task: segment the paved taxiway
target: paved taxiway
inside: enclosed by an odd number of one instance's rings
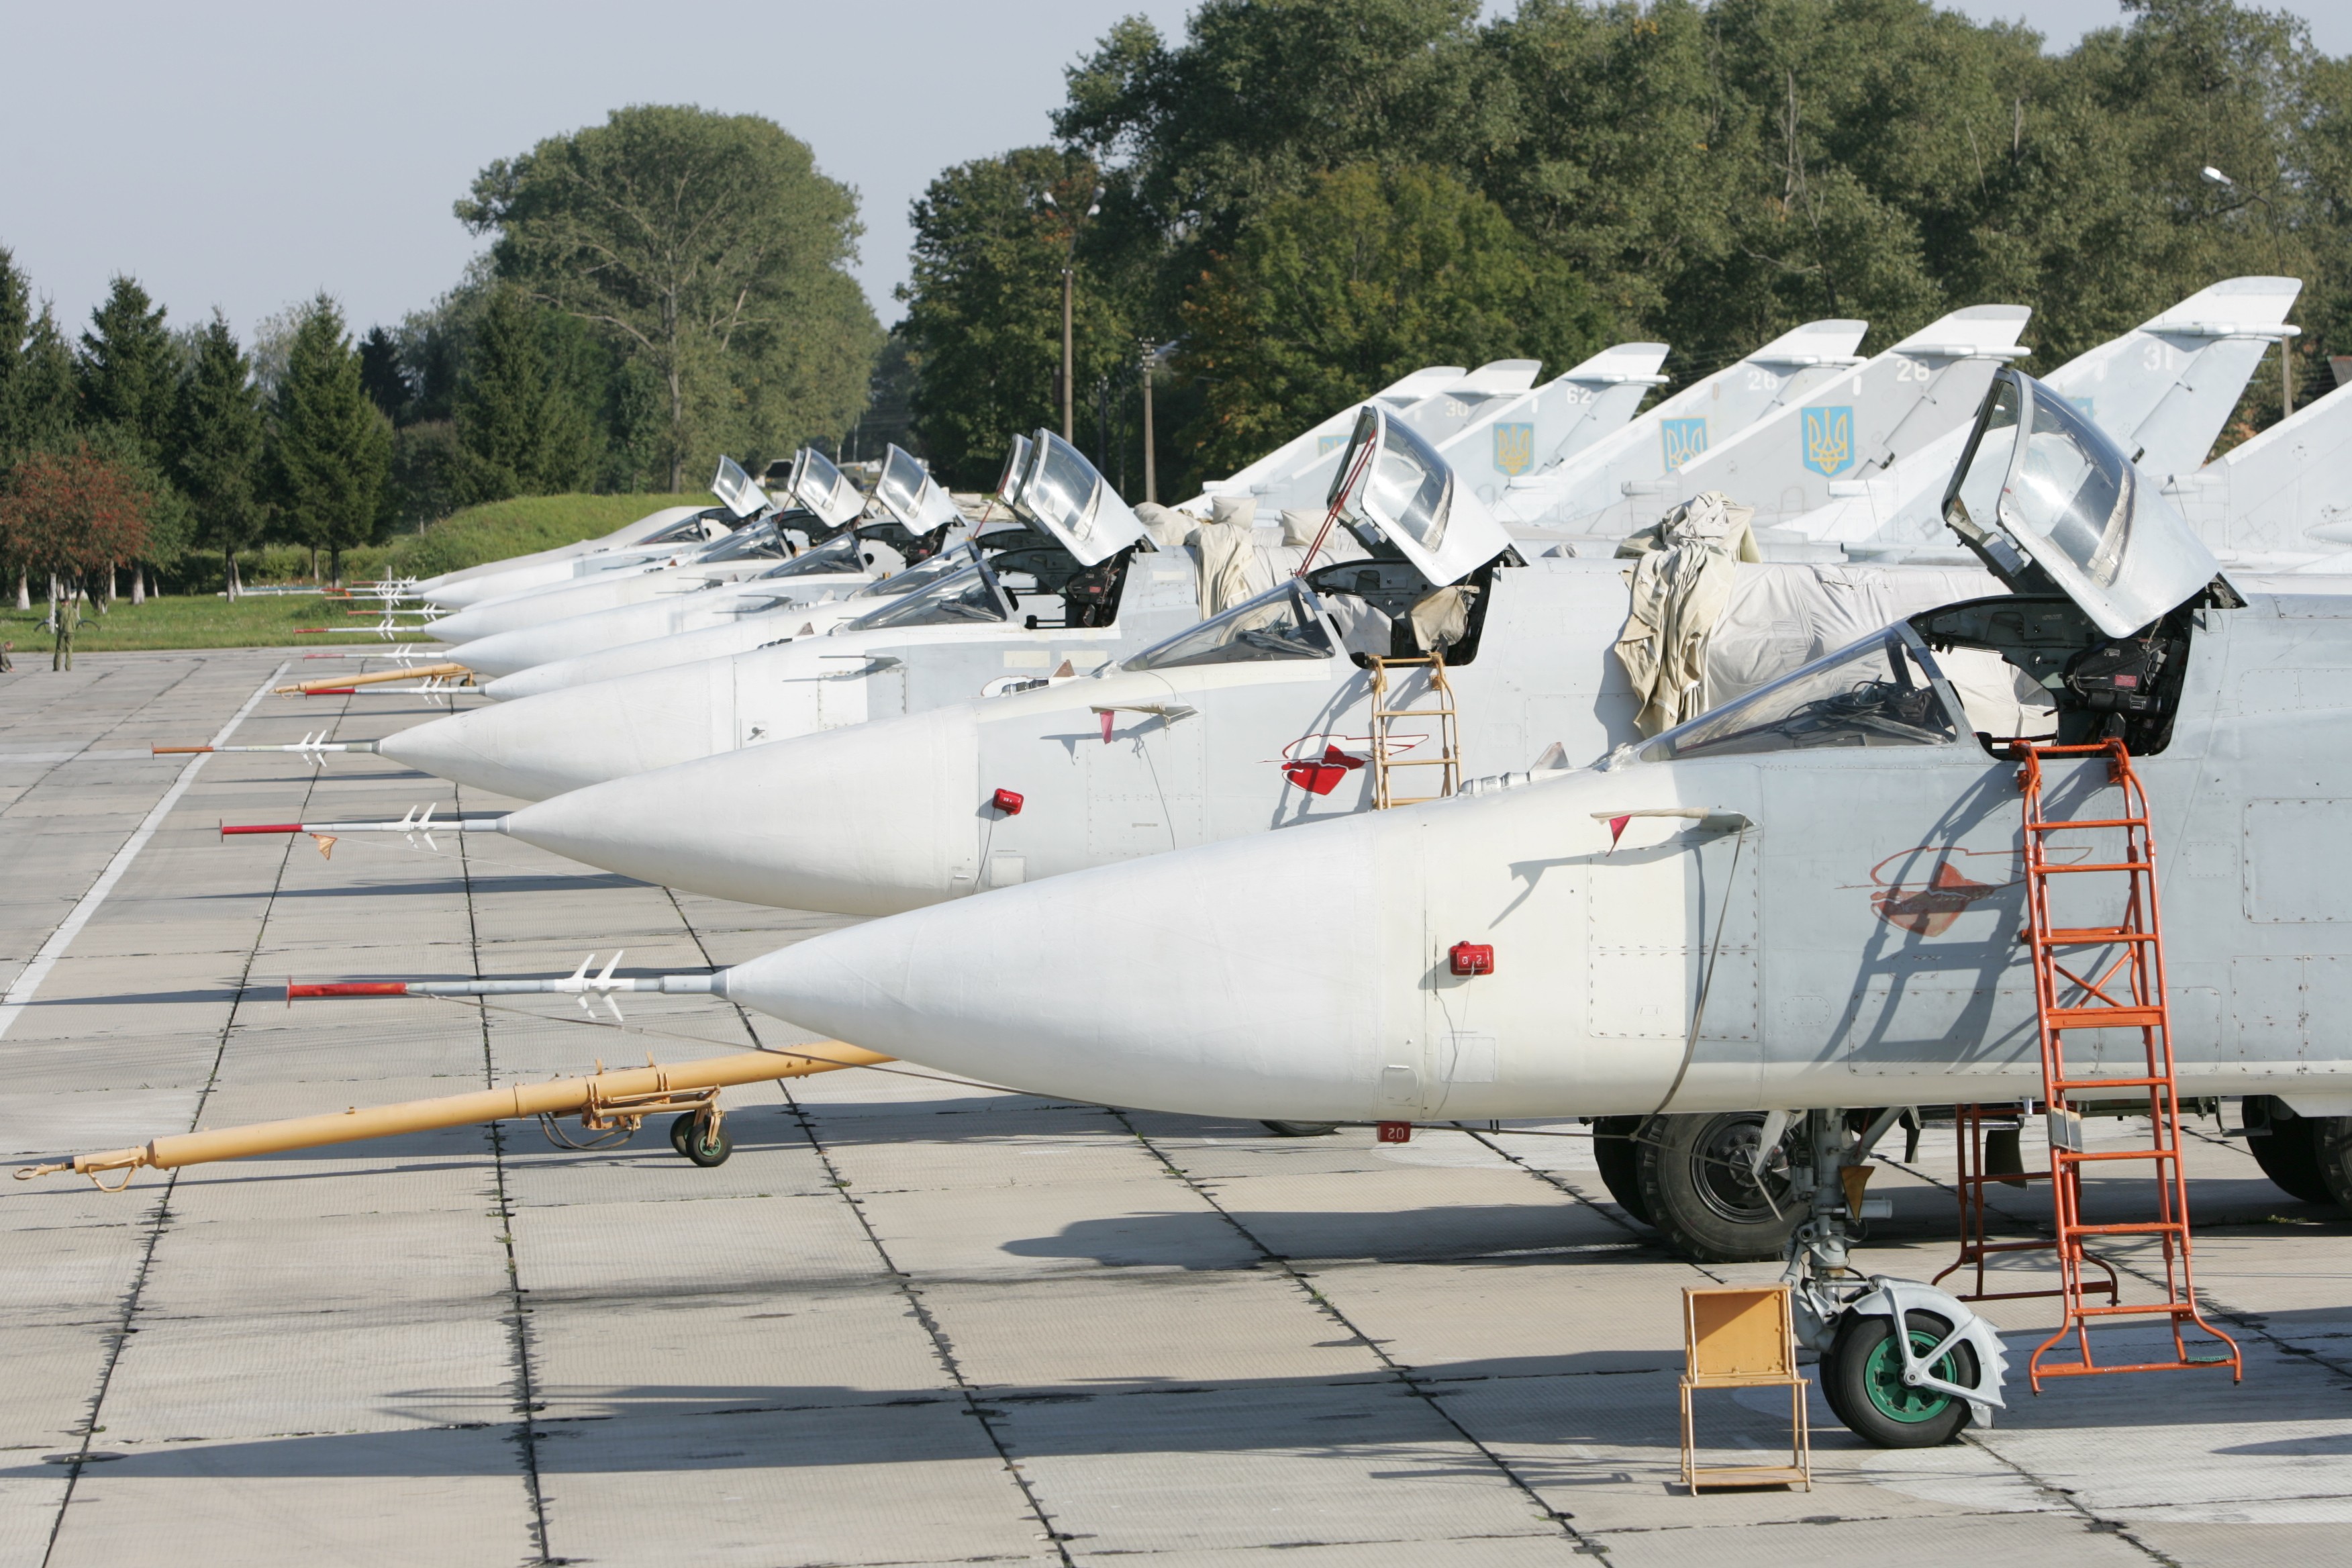
[[[1363,1130],[1286,1142],[1254,1127],[1055,1103],[916,1074],[866,1070],[732,1094],[733,1161],[698,1171],[651,1133],[616,1152],[552,1149],[531,1125],[466,1130],[142,1177],[120,1196],[62,1177],[0,1191],[0,1564],[921,1563],[1131,1560],[1161,1566],[1646,1563],[2308,1563],[2339,1557],[2352,1517],[2352,1224],[2278,1194],[2236,1145],[2204,1139],[2195,1152],[2201,1282],[2248,1353],[2245,1385],[2207,1373],[2065,1384],[1950,1448],[1895,1455],[1861,1448],[1816,1405],[1816,1490],[1684,1497],[1674,1485],[1680,1288],[1775,1268],[1698,1269],[1664,1256],[1609,1204],[1577,1139],[1427,1131],[1384,1150]],[[836,922],[666,893],[483,835],[412,848],[393,838],[218,840],[215,822],[394,817],[411,805],[499,806],[368,757],[149,759],[148,742],[203,741],[237,713],[285,654],[103,655],[0,680],[0,980],[11,985],[47,943],[53,963],[0,1038],[0,1142],[13,1163],[174,1131],[464,1089],[796,1037],[701,998],[625,998],[630,1032],[596,1027],[562,997],[490,1009],[419,1000],[283,1005],[285,978],[554,973],[621,945],[633,972],[738,961]],[[1949,1140],[1930,1134],[1917,1168],[1880,1173],[1898,1205],[1864,1266],[1924,1278],[1950,1258]],[[331,720],[360,739],[430,716],[414,697],[260,700],[234,738],[289,742]],[[1773,1446],[1775,1396],[1712,1406],[1702,1429],[1733,1455]],[[1996,1308],[2020,1365],[2046,1306]]]

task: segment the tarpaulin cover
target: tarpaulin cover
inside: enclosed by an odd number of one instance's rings
[[[1628,616],[1613,649],[1641,702],[1636,722],[1642,735],[1655,735],[1704,712],[1717,700],[1708,690],[1705,655],[1717,622],[1729,601],[1735,564],[1756,557],[1749,522],[1755,509],[1738,505],[1719,491],[1706,491],[1678,506],[1652,529],[1627,539],[1618,553],[1638,557],[1631,577]]]

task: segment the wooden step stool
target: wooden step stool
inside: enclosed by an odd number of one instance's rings
[[[1790,1287],[1780,1286],[1685,1288],[1686,1371],[1680,1383],[1682,1481],[1694,1495],[1705,1488],[1748,1488],[1787,1484],[1811,1489],[1809,1426],[1805,1394],[1810,1381],[1798,1373]],[[1787,1386],[1791,1399],[1791,1457],[1790,1464],[1700,1468],[1696,1461],[1692,1394],[1694,1390]]]

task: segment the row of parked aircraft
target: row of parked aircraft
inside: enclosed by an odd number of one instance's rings
[[[962,506],[896,447],[866,490],[812,448],[756,481],[722,462],[713,509],[661,511],[604,539],[400,586],[490,701],[374,741],[335,742],[530,805],[433,827],[504,834],[600,868],[731,900],[878,918],[667,989],[704,990],[869,1050],[1038,1094],[1263,1121],[1289,1134],[1349,1124],[1586,1118],[1617,1202],[1696,1258],[1789,1258],[1801,1325],[1855,1430],[1887,1445],[1940,1441],[2001,1405],[2000,1341],[1963,1302],[1925,1286],[1844,1278],[1864,1202],[1845,1179],[1907,1110],[2035,1099],[2042,1089],[2013,744],[2119,740],[2147,788],[2172,915],[2164,979],[2183,1098],[2235,1099],[2263,1168],[2294,1196],[2352,1206],[2352,1046],[2328,1038],[2326,997],[2352,985],[2352,882],[2329,834],[2352,732],[2327,721],[2352,685],[2352,392],[2337,391],[2206,460],[2301,286],[2252,277],[2222,281],[2039,378],[2016,371],[2023,307],[1970,306],[1864,359],[1861,321],[1812,321],[1649,406],[1667,346],[1622,343],[1539,385],[1532,361],[1417,371],[1172,509],[1128,505],[1077,449],[1045,430],[1016,441],[985,507]],[[1865,1364],[1894,1341],[1908,1405],[1874,1405]],[[2087,804],[2111,784],[2097,760],[2053,773],[2055,796]],[[416,826],[301,824],[320,836]]]

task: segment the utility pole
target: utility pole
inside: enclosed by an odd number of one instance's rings
[[[1062,272],[1062,344],[1059,391],[1063,440],[1074,443],[1075,370],[1074,334],[1075,246],[1080,224],[1098,214],[1104,187],[1097,183],[1083,218],[1068,220],[1065,234],[1065,258]],[[1041,192],[1036,199],[1044,206],[1061,216],[1061,210],[1052,192]]]
[[[1076,232],[1073,227],[1062,275],[1061,434],[1066,442],[1074,442],[1074,249]]]
[[[1152,388],[1154,358],[1150,346],[1147,342],[1141,358],[1142,458],[1144,501],[1157,504],[1155,438]]]

